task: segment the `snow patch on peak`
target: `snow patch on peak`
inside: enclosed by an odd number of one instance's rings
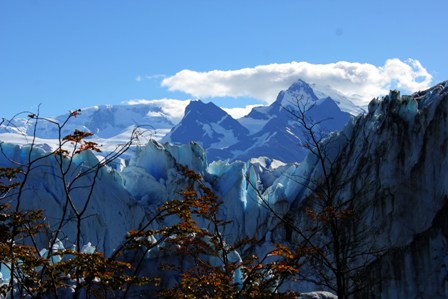
[[[324,85],[315,83],[313,83],[309,85],[311,86],[316,96],[320,99],[330,98],[335,101],[341,110],[349,113],[355,116],[366,111],[365,107],[361,107],[354,104],[352,100],[351,100],[346,96],[340,92],[333,88],[328,85]]]

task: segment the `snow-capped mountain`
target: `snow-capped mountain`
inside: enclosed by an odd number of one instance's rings
[[[211,149],[219,149],[226,148],[242,140],[248,135],[249,131],[237,121],[223,110],[211,102],[206,104],[199,100],[193,101],[186,107],[184,116],[180,123],[175,126],[161,141],[179,144],[184,144],[193,141],[198,141],[204,148]]]
[[[76,110],[76,116],[71,118],[66,123],[69,113],[64,114],[53,118],[39,119],[36,126],[36,117],[30,118],[26,115],[17,117],[10,121],[3,120],[0,125],[0,140],[22,144],[27,144],[34,135],[36,145],[45,148],[56,148],[58,138],[71,134],[76,130],[90,132],[94,134],[91,140],[98,143],[102,151],[106,154],[111,151],[115,150],[118,145],[127,143],[135,134],[134,130],[138,127],[138,144],[144,144],[152,139],[160,140],[174,126],[174,122],[179,121],[156,103],[145,103],[147,104],[121,105],[104,105],[85,108]],[[59,132],[57,124],[64,124],[61,132],[61,136],[58,136]]]
[[[315,83],[311,83],[310,85],[314,92],[317,97],[321,99],[328,97],[332,98],[337,104],[341,110],[349,113],[355,116],[361,113],[363,113],[366,111],[361,107],[353,103],[353,101],[343,94],[339,92],[330,86]]]
[[[268,106],[253,108],[248,115],[236,121],[224,111],[211,103],[205,104],[199,101],[192,102],[187,107],[184,118],[161,141],[181,144],[191,141],[198,142],[206,151],[209,161],[223,160],[228,159],[232,161],[237,160],[245,161],[255,157],[265,156],[286,162],[297,162],[302,160],[308,151],[303,147],[305,142],[301,126],[295,118],[294,113],[299,113],[298,107],[309,109],[307,116],[328,132],[340,130],[350,118],[350,114],[341,110],[335,100],[320,91],[320,98],[316,96],[312,87],[302,80],[298,80],[288,90],[280,92],[275,102]],[[340,96],[338,101],[347,107],[351,107],[353,112],[357,110],[348,101]]]
[[[148,130],[148,134],[152,134],[156,136],[164,136],[174,125],[170,116],[163,111],[160,106],[152,104],[137,104],[135,105],[104,105],[91,107],[80,109],[79,113],[66,124],[61,132],[63,136],[73,132],[76,129],[91,132],[98,138],[103,139],[112,139],[124,141],[129,137],[129,133],[137,126],[142,128]],[[43,120],[39,121],[36,129],[34,126],[34,119],[16,118],[10,123],[4,123],[4,126],[0,127],[1,133],[19,133],[44,139],[53,139],[58,138],[57,126],[50,122]],[[50,119],[61,124],[67,119],[68,113]]]

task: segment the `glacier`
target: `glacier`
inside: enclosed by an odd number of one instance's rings
[[[345,118],[348,122],[342,130],[331,133],[324,142],[332,146],[328,153],[332,159],[338,159],[343,166],[340,170],[341,176],[350,177],[358,172],[363,175],[350,181],[338,191],[341,198],[354,198],[361,187],[363,194],[356,199],[356,206],[365,206],[359,228],[369,231],[368,241],[377,244],[383,252],[373,259],[365,272],[359,273],[366,285],[356,296],[366,298],[448,298],[448,172],[448,82],[443,82],[430,89],[402,97],[396,90],[381,99],[373,99],[365,113]],[[269,156],[240,160],[207,161],[206,151],[196,141],[178,145],[151,140],[147,144],[130,149],[129,157],[121,167],[102,167],[88,212],[89,217],[83,222],[83,243],[109,254],[122,243],[127,231],[140,227],[161,203],[179,196],[178,192],[186,187],[179,166],[184,165],[202,175],[204,183],[219,195],[223,203],[221,216],[231,222],[221,231],[229,244],[245,237],[254,237],[259,241],[252,252],[262,255],[273,243],[293,242],[300,237],[293,233],[266,207],[270,207],[276,214],[288,217],[299,227],[307,224],[305,209],[310,205],[310,195],[313,191],[313,182],[321,180],[323,175],[317,159],[313,154],[309,154],[299,163],[287,163]],[[23,209],[45,208],[45,213],[50,225],[55,225],[63,209],[63,192],[55,172],[57,168],[53,156],[38,162],[36,170],[30,173]],[[25,165],[29,160],[30,146],[13,144],[2,141],[0,167],[12,167],[16,161]],[[84,152],[75,160],[75,169],[94,166],[99,161],[93,153]],[[68,222],[61,239],[66,247],[74,243],[75,227]],[[299,282],[294,287],[304,292],[311,292],[321,287]],[[48,155],[48,147],[33,148],[32,158]],[[81,202],[87,193],[82,188],[73,195]],[[257,109],[257,115],[269,115],[262,109]],[[49,241],[44,238],[39,240],[44,248]],[[309,297],[319,298],[319,293],[309,293]],[[161,258],[155,252],[151,261]]]

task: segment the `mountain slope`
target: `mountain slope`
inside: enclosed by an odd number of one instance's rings
[[[193,101],[186,107],[184,116],[180,123],[174,127],[162,140],[164,142],[170,142],[178,144],[185,144],[191,141],[199,141],[203,147],[208,149],[221,148],[225,148],[242,140],[248,134],[248,130],[235,120],[223,110],[211,102],[206,104],[199,100]]]
[[[299,80],[287,90],[280,92],[275,102],[265,109],[260,109],[253,111],[247,116],[240,120],[241,123],[254,123],[256,119],[261,119],[264,124],[262,128],[248,137],[245,142],[230,147],[229,150],[235,152],[234,159],[238,159],[247,160],[253,157],[265,156],[286,162],[297,162],[303,160],[308,151],[304,146],[306,141],[303,135],[303,130],[296,117],[299,113],[299,107],[309,109],[307,116],[320,126],[322,130],[329,132],[340,130],[346,124],[350,117],[349,113],[342,111],[331,98],[318,99],[310,86],[304,81]]]
[[[93,133],[96,139],[101,139],[103,143],[123,143],[129,140],[132,130],[138,126],[147,131],[147,136],[162,137],[174,126],[170,116],[165,113],[158,105],[152,104],[137,104],[135,105],[105,105],[97,106],[81,109],[78,115],[70,120],[64,127],[62,131],[63,136],[73,133],[75,129],[86,131]],[[58,133],[57,126],[53,123],[43,120],[39,121],[37,127],[34,126],[35,119],[26,119],[16,118],[10,123],[5,123],[0,128],[0,133],[16,133],[31,136],[35,136],[42,139],[54,139],[58,138]],[[68,113],[49,119],[58,123],[62,123],[68,118]]]

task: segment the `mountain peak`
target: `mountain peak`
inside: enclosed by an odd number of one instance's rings
[[[220,120],[224,117],[228,115],[226,112],[212,102],[205,103],[200,100],[194,100],[189,103],[185,109],[184,118],[202,119],[207,121],[216,122]]]
[[[240,139],[248,134],[248,130],[223,110],[211,102],[207,103],[198,100],[191,101],[185,109],[185,113],[183,118],[180,123],[175,126],[161,141],[179,144],[184,144],[193,141],[197,141],[200,145],[206,149],[213,149],[218,151],[240,141]],[[213,155],[209,152],[210,158],[217,159]],[[218,158],[224,158],[220,156]]]
[[[192,109],[202,108],[206,107],[212,109],[220,109],[219,107],[212,102],[205,103],[201,100],[199,99],[195,100],[191,100],[189,104],[188,103],[187,108]]]
[[[286,91],[291,93],[294,92],[299,92],[302,90],[307,93],[313,93],[313,89],[311,88],[309,84],[301,79],[299,79],[293,83]]]
[[[313,90],[308,83],[298,78],[285,92],[284,90],[279,93],[276,100],[270,105],[269,112],[271,114],[275,112],[280,112],[283,108],[287,107],[296,106],[298,101],[304,101],[308,103],[312,103],[318,101],[319,99],[315,94]]]

